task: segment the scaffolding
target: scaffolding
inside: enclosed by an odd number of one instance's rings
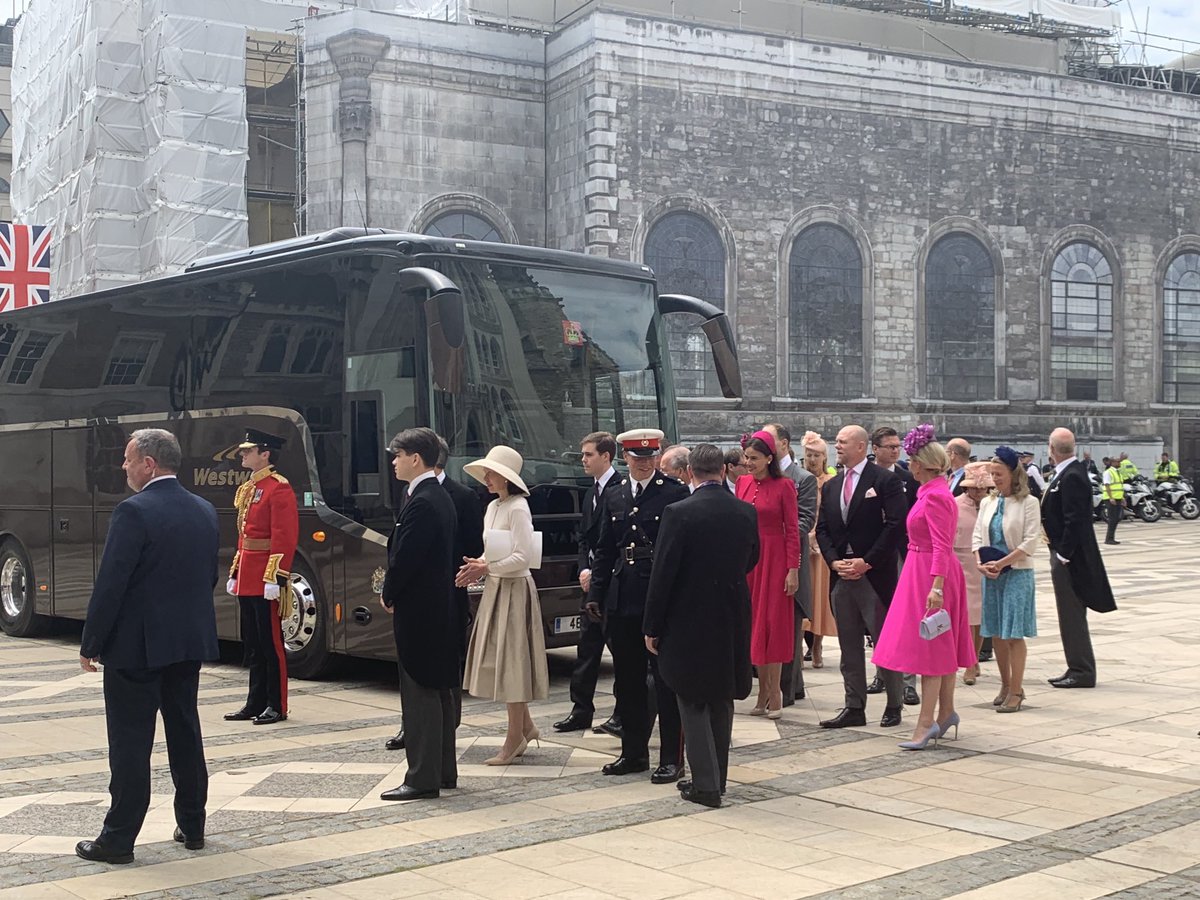
[[[1062,0],[946,0],[826,0],[829,5],[881,12],[994,31],[1053,39],[1112,39],[1119,25],[1115,11],[1107,7],[1076,6]]]

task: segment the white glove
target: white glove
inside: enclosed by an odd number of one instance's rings
[[[226,589],[228,594],[232,596],[236,596],[236,578],[230,578],[227,582]]]
[[[263,595],[266,600],[278,600],[280,596],[280,586],[276,583],[266,583],[264,586],[264,593]]]

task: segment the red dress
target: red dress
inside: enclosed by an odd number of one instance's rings
[[[784,591],[788,569],[799,568],[800,548],[796,486],[789,477],[767,478],[760,482],[750,475],[740,476],[736,484],[736,497],[756,506],[760,552],[758,563],[747,577],[751,598],[752,613],[750,654],[753,665],[792,662],[794,653],[794,599]]]

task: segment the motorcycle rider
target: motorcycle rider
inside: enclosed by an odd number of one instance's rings
[[[1156,483],[1172,482],[1178,480],[1181,475],[1179,466],[1176,461],[1171,460],[1169,452],[1164,451],[1161,456],[1161,461],[1155,466],[1154,475]]]
[[[1115,465],[1112,459],[1105,457],[1103,461],[1105,468],[1103,474],[1103,497],[1106,503],[1107,529],[1105,545],[1117,545],[1121,543],[1115,540],[1116,527],[1123,517],[1125,502],[1125,494],[1124,477],[1119,466]]]

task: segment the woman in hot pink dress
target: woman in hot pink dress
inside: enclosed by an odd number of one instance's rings
[[[954,726],[956,738],[959,717],[953,706],[957,669],[973,665],[977,659],[968,614],[964,573],[953,549],[959,511],[944,475],[950,466],[946,451],[935,440],[932,426],[924,424],[908,433],[903,442],[910,459],[910,470],[919,485],[917,499],[907,518],[908,554],[872,658],[877,667],[922,675],[922,704],[912,740],[898,745],[905,750],[921,749]],[[918,630],[923,617],[943,607],[949,615],[951,628],[931,640],[923,640]]]
[[[747,577],[751,598],[751,661],[758,669],[759,695],[752,714],[776,719],[782,716],[781,669],[783,663],[792,661],[794,650],[794,597],[799,585],[800,546],[796,487],[794,482],[781,474],[773,436],[767,431],[757,431],[744,445],[744,461],[750,473],[739,478],[736,484],[736,496],[756,507],[760,546],[759,561]]]

